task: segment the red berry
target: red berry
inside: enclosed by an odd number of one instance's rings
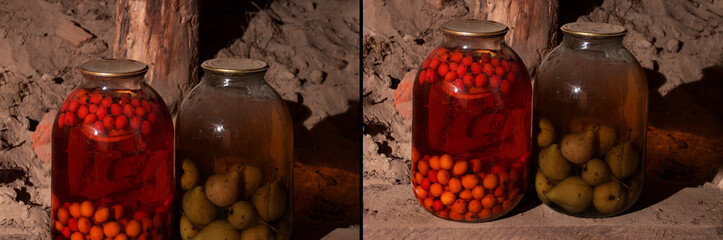
[[[440,76],[445,76],[449,71],[449,67],[447,63],[441,63],[437,70]]]
[[[454,82],[454,86],[456,87],[456,92],[458,92],[465,91],[466,87],[465,89],[465,85],[463,81],[464,80],[458,79]]]
[[[138,116],[133,116],[135,117],[130,118],[130,125],[132,129],[136,130],[140,129],[142,121]]]
[[[482,72],[489,76],[495,75],[494,74],[495,71],[494,68],[491,64],[487,63],[485,64],[484,64]]]
[[[480,63],[476,62],[475,62],[470,65],[470,71],[473,73],[481,73],[482,71],[482,65]]]
[[[146,135],[150,134],[152,128],[151,127],[151,123],[150,125],[149,121],[145,120],[142,124],[141,129],[142,134]]]
[[[502,80],[501,84],[500,85],[500,91],[504,94],[508,93],[510,89],[510,83],[506,80]]]
[[[437,73],[433,70],[428,70],[426,73],[426,80],[428,83],[432,83],[436,82],[438,77]],[[155,106],[153,107],[157,109],[156,105],[152,105]]]
[[[435,58],[436,59],[432,59],[429,67],[431,68],[429,69],[434,69],[436,70],[440,64],[442,62],[439,59]]]
[[[434,183],[438,182],[437,177],[437,170],[431,169],[428,172],[427,177],[430,181],[430,182]]]
[[[490,61],[491,65],[496,66],[500,66],[500,62],[498,58],[492,58]]]
[[[65,101],[61,106],[61,112],[64,112],[68,110],[70,103],[71,102]]]
[[[101,94],[97,93],[92,93],[90,97],[90,103],[95,104],[100,104],[103,98]]]
[[[462,64],[466,66],[470,66],[472,64],[473,60],[471,56],[467,56],[462,59]]]
[[[118,129],[123,129],[127,127],[128,123],[128,119],[125,115],[121,115],[117,117],[116,116],[115,123],[115,128]]]
[[[88,115],[89,111],[87,106],[86,105],[82,105],[78,108],[77,113],[79,118],[82,119],[83,119]]]
[[[96,122],[97,118],[96,114],[91,113],[87,115],[84,119],[84,123],[86,124],[90,124]]]
[[[490,62],[490,55],[489,53],[485,53],[481,55],[480,60],[482,64],[485,64]]]
[[[78,218],[70,218],[68,222],[68,227],[69,227],[71,231],[76,232],[78,231]]]
[[[75,114],[69,113],[68,112],[65,116],[65,122],[64,124],[68,126],[73,126],[75,123],[75,118],[76,120]]]
[[[429,67],[430,63],[430,62],[429,58],[428,58],[424,60],[422,65],[422,69],[427,69]]]
[[[440,199],[438,199],[434,201],[433,206],[436,211],[440,211],[443,210],[444,206]]]
[[[449,52],[449,50],[445,48],[443,48],[439,49],[436,53],[437,55],[441,55],[440,56],[445,54]]]
[[[98,105],[94,104],[92,104],[88,106],[88,109],[90,113],[96,113],[98,108]]]
[[[419,75],[418,77],[419,83],[420,84],[424,84],[424,83],[426,80],[426,70],[422,70]]]
[[[487,84],[487,80],[488,80],[486,75],[482,74],[479,74],[475,76],[475,87],[482,87]]]
[[[450,82],[455,80],[456,78],[457,80],[457,74],[454,72],[448,72],[445,76],[445,81],[446,81]]]
[[[503,67],[499,66],[498,66],[496,67],[495,68],[495,74],[498,75],[505,75],[506,72],[505,71]]]
[[[120,104],[125,105],[125,104],[129,104],[130,102],[130,94],[126,93],[124,93],[123,95],[122,93],[121,100]]]
[[[100,121],[96,121],[93,125],[93,128],[100,133],[105,133],[105,128],[104,123]]]
[[[65,121],[65,113],[61,113],[59,116],[57,121],[59,129],[60,128],[62,128]]]
[[[109,108],[112,104],[113,102],[111,98],[109,97],[105,97],[101,102],[101,103],[104,107]]]
[[[72,112],[76,112],[77,110],[80,106],[80,102],[78,100],[74,100],[70,103],[69,108],[69,110]]]
[[[130,103],[133,107],[137,107],[141,105],[140,99],[139,101],[137,98],[134,98],[133,100],[132,98]]]
[[[146,114],[146,110],[141,106],[139,106],[135,108],[135,115],[140,117],[144,117]]]
[[[510,83],[514,83],[515,79],[515,74],[510,72],[510,74],[509,72],[506,76],[506,78]]]
[[[135,113],[135,109],[129,104],[125,104],[123,107],[123,114],[124,114],[129,117],[132,117]]]
[[[65,239],[70,239],[71,233],[71,231],[68,226],[66,226],[62,229],[61,233]]]
[[[143,100],[141,103],[141,104],[143,108],[146,112],[150,112],[151,110],[151,108],[149,102],[147,100]]]
[[[123,113],[123,108],[120,104],[116,103],[113,103],[110,108],[110,111],[112,115],[119,115]]]
[[[86,95],[87,93],[87,91],[83,89],[81,89],[77,92],[76,93],[76,98],[80,98]]]
[[[458,76],[464,76],[468,71],[467,67],[461,66],[459,66],[456,71]]]
[[[463,76],[463,81],[465,85],[465,86],[469,87],[473,87],[475,83],[474,80],[474,78],[472,74],[467,74]]]
[[[490,87],[495,88],[499,87],[501,80],[499,76],[495,75],[494,75],[490,77],[489,80]]]
[[[509,72],[510,71],[510,67],[508,63],[508,61],[503,59],[500,63],[501,63],[501,65],[506,72]]]
[[[103,119],[106,115],[107,113],[107,109],[105,107],[101,106],[95,111],[97,112],[95,112],[98,119]]]
[[[463,57],[462,53],[458,52],[454,52],[450,54],[450,61],[459,63],[462,59]]]
[[[428,178],[424,178],[421,184],[422,188],[425,190],[429,190],[429,189],[431,185],[431,183],[429,179]]]
[[[115,120],[110,116],[105,116],[103,119],[103,125],[106,129],[110,130],[114,128],[115,124]]]
[[[449,70],[452,71],[456,71],[458,67],[459,64],[455,62],[451,62],[450,64],[449,62]]]

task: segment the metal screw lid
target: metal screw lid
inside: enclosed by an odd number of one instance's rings
[[[443,32],[448,33],[453,35],[474,37],[477,36],[493,36],[504,35],[509,30],[507,26],[501,23],[493,21],[486,20],[468,19],[461,19],[448,22],[443,24],[440,28]]]
[[[219,73],[227,74],[240,75],[259,72],[263,72],[268,70],[269,66],[265,62],[258,60],[246,58],[217,58],[215,59],[211,59],[203,62],[201,66],[204,70]]]
[[[624,36],[628,32],[625,28],[621,26],[612,24],[595,22],[575,22],[573,23],[569,23],[562,26],[561,29],[565,33],[579,36],[599,38]]]
[[[127,59],[100,59],[98,60],[91,60],[82,64],[79,68],[82,74],[86,75],[102,77],[125,77],[141,75],[145,74],[149,67],[144,63],[138,61]]]

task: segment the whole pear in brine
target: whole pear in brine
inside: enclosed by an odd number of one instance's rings
[[[605,156],[606,161],[613,175],[619,179],[624,179],[630,177],[637,169],[639,162],[635,148],[632,145],[630,141],[624,141],[611,149]]]
[[[241,192],[239,188],[241,179],[238,171],[233,171],[233,170],[221,175],[217,174],[213,175],[207,179],[205,186],[205,193],[209,200],[217,206],[222,207],[227,207],[235,203],[239,199]]]
[[[196,236],[191,239],[196,240],[209,240],[213,239],[222,240],[228,240],[241,239],[241,234],[235,229],[225,220],[216,220],[209,224],[200,232]]]
[[[573,176],[566,178],[544,194],[550,201],[558,205],[564,209],[572,213],[579,213],[585,211],[590,205],[592,200],[593,188],[588,185],[578,176]]]
[[[595,158],[587,162],[582,166],[581,177],[585,183],[593,186],[608,182],[612,177],[610,170],[606,162],[602,160]]]
[[[180,219],[179,227],[180,229],[180,235],[182,240],[187,240],[195,236],[199,231],[199,229],[194,226],[188,218],[184,215],[182,215]]]
[[[260,217],[264,220],[268,222],[274,221],[278,218],[285,212],[288,199],[286,194],[277,183],[270,183],[263,186],[256,191],[253,195],[251,199],[258,212]]]
[[[597,211],[604,214],[608,214],[613,213],[620,210],[625,206],[626,200],[626,192],[619,182],[615,181],[611,181],[606,183],[599,185],[594,188],[593,195],[593,205]]]
[[[257,224],[260,218],[257,211],[252,204],[246,201],[239,201],[234,204],[227,209],[227,219],[230,225],[239,230],[243,230]]]
[[[549,191],[554,185],[549,181],[548,180],[541,171],[537,171],[535,178],[535,185],[538,198],[544,203],[546,204],[550,204],[550,201],[545,197],[544,192]]]
[[[240,240],[269,240],[273,239],[273,235],[272,233],[266,225],[262,224],[257,224],[257,225],[242,231]]]
[[[596,141],[597,143],[596,148],[596,152],[601,155],[603,155],[609,151],[614,145],[617,140],[617,133],[615,129],[611,127],[606,125],[594,124],[589,124],[584,127],[584,130],[592,130],[595,134]]]
[[[571,162],[575,164],[581,164],[589,160],[593,156],[594,152],[595,144],[594,146],[595,135],[592,130],[587,130],[580,133],[573,133],[566,135],[562,138],[561,143],[560,149],[564,157]]]
[[[202,186],[197,186],[185,192],[182,198],[182,208],[183,212],[188,218],[191,222],[200,225],[207,225],[215,218],[216,214],[216,206],[212,202],[208,200]]]
[[[560,149],[560,145],[556,144],[553,144],[541,150],[538,157],[538,164],[541,172],[548,178],[554,180],[561,180],[570,175],[572,168],[571,163],[564,159]]]
[[[188,190],[198,185],[200,180],[200,176],[198,171],[194,163],[189,159],[184,159],[182,163],[182,167],[183,173],[182,173],[180,182],[181,184],[181,188],[184,190]]]
[[[262,170],[258,167],[251,165],[247,165],[239,169],[239,173],[243,181],[243,188],[242,195],[243,199],[247,199],[253,195],[261,185],[263,178],[263,174]]]
[[[553,143],[556,139],[554,128],[552,124],[548,119],[544,118],[542,118],[539,123],[540,131],[538,134],[537,139],[538,146],[542,148],[548,146]]]

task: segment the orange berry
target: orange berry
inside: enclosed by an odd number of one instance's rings
[[[85,234],[89,233],[91,226],[91,222],[85,217],[81,217],[78,221],[78,231],[84,234]]]
[[[467,208],[467,202],[462,199],[457,199],[452,205],[450,208],[452,211],[457,213],[462,214],[466,213],[467,211],[466,206]]]
[[[494,174],[490,173],[485,176],[483,180],[483,186],[487,189],[491,189],[489,190],[495,189],[498,185],[498,177]]]
[[[516,168],[518,167],[511,169],[509,173],[510,181],[514,182],[518,182],[522,180],[523,170],[520,168]]]
[[[481,204],[482,204],[484,208],[491,208],[495,206],[496,204],[496,199],[493,194],[488,194],[481,200]]]
[[[478,219],[478,215],[476,213],[468,212],[463,216],[465,216],[465,220],[468,221],[474,221]]]
[[[508,173],[506,172],[500,172],[499,174],[498,172],[499,184],[501,185],[505,185],[510,182],[510,178]]]
[[[470,160],[469,159],[469,164],[471,168],[473,173],[477,173],[481,171],[482,167],[482,163],[480,159],[475,159],[477,158]]]
[[[64,224],[59,221],[54,221],[54,225],[55,229],[59,232],[61,232],[64,227],[65,227]]]
[[[146,217],[150,217],[150,214],[147,212],[143,210],[139,210],[134,213],[134,215],[133,219],[137,220],[141,220],[141,219]]]
[[[143,227],[143,231],[146,232],[153,228],[153,222],[151,218],[149,217],[144,217],[140,219]]]
[[[447,185],[450,179],[450,176],[448,171],[443,169],[444,170],[439,170],[437,174],[437,180],[440,184],[445,185]]]
[[[419,199],[423,199],[427,197],[428,192],[421,187],[422,186],[418,186],[413,190],[415,190],[415,194]]]
[[[464,214],[461,214],[454,211],[450,211],[449,214],[449,218],[453,220],[460,221],[464,220]]]
[[[420,160],[420,154],[417,148],[416,147],[412,147],[412,158],[413,162],[416,162]]]
[[[430,197],[426,198],[425,198],[422,203],[425,208],[426,209],[430,211],[434,210],[433,209],[434,199]]]
[[[415,178],[414,179],[416,182],[416,184],[421,184],[422,180],[423,182],[424,177],[425,176],[418,172],[414,174]]]
[[[479,218],[483,219],[487,218],[492,215],[492,213],[491,208],[485,208],[481,210],[478,215],[479,217]]]
[[[114,219],[118,220],[122,219],[124,214],[123,210],[123,206],[119,204],[116,204],[110,208],[111,214],[114,218]]]
[[[441,202],[445,205],[449,205],[453,204],[456,199],[456,197],[454,193],[448,191],[444,191],[440,197]]]
[[[128,240],[128,237],[123,233],[121,233],[115,237],[114,240]]]
[[[468,206],[468,211],[474,213],[479,213],[483,208],[483,207],[480,201],[478,200],[470,200]]]
[[[466,161],[459,161],[455,163],[452,171],[454,176],[460,176],[466,173],[468,168],[468,165]]]
[[[61,205],[59,199],[53,194],[51,194],[51,209],[52,211],[56,211]]]
[[[487,174],[484,172],[481,171],[475,174],[478,176],[478,179],[483,180],[486,176]]]
[[[466,174],[462,179],[462,184],[465,189],[470,189],[470,190],[478,186],[479,180],[477,176],[478,175],[470,174]]]
[[[452,193],[458,193],[463,189],[462,184],[460,179],[456,177],[454,177],[450,179],[448,185]]]
[[[492,209],[492,213],[494,214],[498,214],[502,212],[502,207],[499,205],[495,206]]]
[[[79,232],[75,232],[71,234],[70,240],[84,240],[85,238],[83,234]]]
[[[101,227],[97,225],[91,227],[89,235],[90,235],[90,239],[95,240],[102,240],[104,239],[104,235],[103,231]]]
[[[95,208],[92,202],[85,200],[80,206],[81,216],[91,218],[89,217],[93,217],[95,210]]]
[[[506,168],[504,166],[500,165],[495,165],[495,167],[494,165],[490,171],[490,173],[497,174],[501,172],[506,172]]]
[[[441,195],[443,191],[443,188],[441,184],[437,183],[433,183],[430,187],[430,189],[429,191],[431,196],[436,197],[442,196]]]
[[[141,232],[142,228],[141,222],[137,220],[132,220],[128,222],[128,223],[125,227],[125,232],[128,236],[133,237],[139,236]]]
[[[505,200],[502,204],[502,209],[507,209],[511,206],[511,202],[508,198],[508,200]]]
[[[69,210],[70,214],[72,217],[77,218],[81,217],[81,207],[80,203],[76,202],[75,202],[71,204]]]
[[[518,198],[519,193],[519,189],[517,188],[511,188],[508,192],[508,199],[512,200],[516,200],[517,196]]]
[[[436,212],[437,216],[441,217],[442,218],[449,218],[449,209],[443,209],[445,210],[438,211]]]
[[[440,157],[440,168],[448,170],[451,170],[453,167],[454,161],[453,163],[453,159],[449,154],[445,154]]]
[[[470,190],[466,189],[464,189],[458,194],[459,198],[465,200],[465,201],[469,201],[473,199],[472,192]]]
[[[63,224],[67,224],[70,217],[69,211],[64,207],[60,207],[58,210],[56,215],[58,219],[58,221],[62,223]]]
[[[427,161],[421,160],[423,161],[419,161],[417,165],[417,171],[423,175],[425,175],[426,176],[430,168],[429,164]]]
[[[429,160],[429,164],[431,169],[438,170],[440,169],[440,158],[437,156],[432,156]]]
[[[103,232],[105,235],[106,236],[112,238],[117,236],[121,231],[121,227],[119,223],[117,222],[111,221],[113,222],[110,222],[103,224]]]
[[[143,233],[135,240],[148,240],[148,233]]]
[[[501,197],[505,196],[506,192],[505,191],[505,187],[502,185],[498,186],[494,191],[494,196],[497,197]]]
[[[472,195],[474,199],[479,200],[483,198],[485,194],[485,191],[483,186],[478,185],[473,189],[472,190]]]
[[[106,207],[101,207],[97,209],[94,215],[93,219],[95,223],[102,223],[108,220],[110,214],[110,210]]]

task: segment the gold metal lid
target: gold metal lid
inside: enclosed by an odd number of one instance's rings
[[[440,28],[443,32],[448,33],[453,35],[473,37],[480,36],[493,36],[504,35],[509,30],[507,26],[501,23],[493,21],[486,20],[468,19],[461,19],[448,22],[443,24]]]
[[[561,30],[566,33],[579,36],[599,38],[610,37],[624,36],[627,32],[625,28],[621,26],[612,24],[595,22],[572,22],[574,23],[569,23],[562,26]]]
[[[144,63],[138,61],[127,59],[101,59],[97,60],[91,60],[82,64],[79,68],[82,74],[101,77],[127,77],[141,75],[145,74],[148,70],[148,66]]]
[[[215,59],[211,59],[203,62],[201,66],[204,70],[219,73],[227,74],[240,75],[259,72],[263,72],[268,70],[269,66],[265,62],[253,59],[243,58],[217,58]]]

